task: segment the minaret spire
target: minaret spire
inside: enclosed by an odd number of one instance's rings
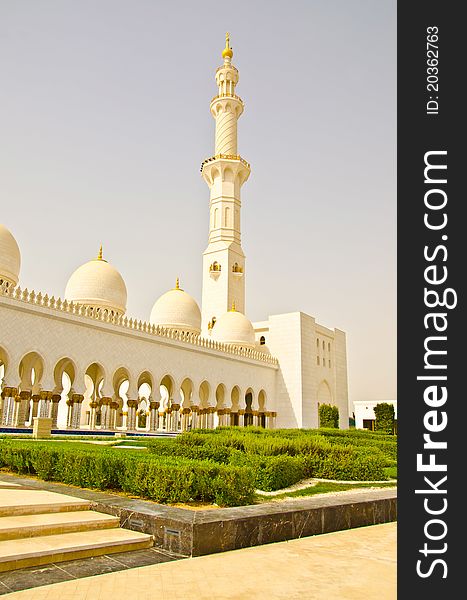
[[[212,100],[210,106],[211,113],[215,121],[215,142],[214,155],[203,162],[201,168],[202,175],[210,189],[210,214],[209,243],[203,257],[202,329],[208,333],[208,323],[230,309],[235,298],[238,312],[245,313],[245,294],[244,271],[245,258],[241,245],[240,211],[241,207],[240,190],[250,175],[250,165],[238,154],[237,126],[238,120],[244,109],[244,103],[236,93],[236,86],[239,80],[238,70],[232,63],[233,51],[230,45],[230,34],[226,33],[225,46],[222,52],[223,63],[216,71],[215,77],[219,92]]]

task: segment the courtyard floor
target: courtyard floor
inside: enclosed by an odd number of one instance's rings
[[[7,594],[13,600],[129,600],[241,600],[245,599],[286,600],[395,600],[396,593],[396,523],[388,523],[227,552],[137,568],[65,582]]]

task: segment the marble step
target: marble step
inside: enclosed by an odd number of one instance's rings
[[[86,510],[74,511],[52,513],[32,514],[0,517],[0,541],[41,536],[45,536],[66,533],[96,529],[106,529],[119,527],[119,518],[113,516]]]
[[[88,510],[91,503],[87,500],[77,498],[43,490],[18,488],[19,489],[4,489],[0,488],[0,517],[34,514],[39,514],[75,511]]]
[[[0,572],[21,568],[30,567],[112,553],[138,550],[148,548],[153,545],[153,539],[151,535],[118,528],[113,529],[95,530],[36,537],[0,541]]]

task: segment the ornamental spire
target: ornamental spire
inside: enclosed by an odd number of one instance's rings
[[[225,61],[228,57],[229,61],[233,56],[233,52],[230,46],[230,35],[228,31],[226,34],[226,38],[225,47],[222,52],[222,57],[223,57]]]
[[[101,243],[99,251],[97,258],[97,260],[103,260],[103,248]]]

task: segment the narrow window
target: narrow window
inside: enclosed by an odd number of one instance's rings
[[[317,357],[317,364],[319,367],[320,363],[320,359],[318,355]]]
[[[260,339],[260,345],[265,345],[265,343],[266,341],[264,336],[261,336]]]

